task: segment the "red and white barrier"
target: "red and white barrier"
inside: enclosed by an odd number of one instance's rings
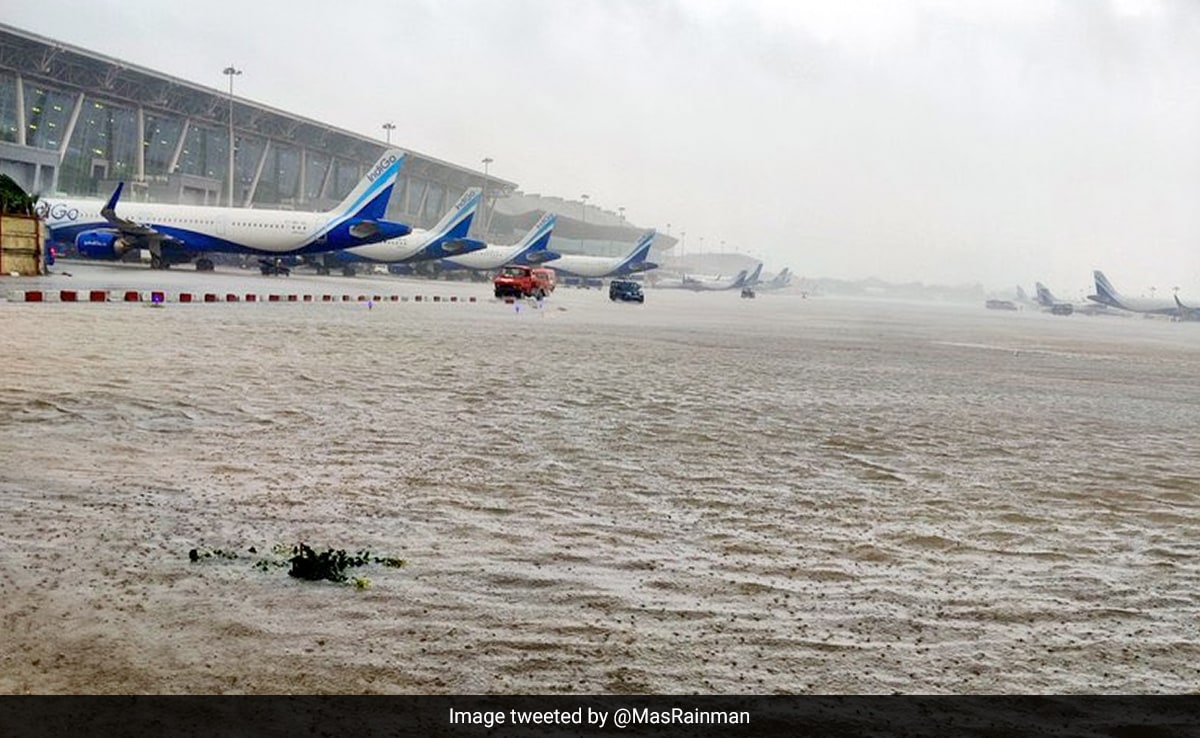
[[[474,295],[461,299],[457,296],[427,295],[388,295],[344,294],[340,295],[324,294],[268,294],[264,296],[254,293],[193,293],[189,292],[171,293],[161,290],[116,289],[112,290],[93,289],[85,290],[59,289],[51,290],[34,289],[8,291],[7,302],[106,303],[113,302],[136,303],[164,303],[171,302],[184,304],[237,303],[299,303],[371,303],[398,302],[475,303],[479,300]]]

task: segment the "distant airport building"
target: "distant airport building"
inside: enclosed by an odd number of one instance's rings
[[[125,181],[127,197],[147,201],[276,208],[317,211],[331,208],[349,192],[387,146],[385,142],[309,119],[9,26],[0,23],[0,168],[30,192],[106,197],[119,181]],[[421,227],[432,226],[469,186],[483,187],[487,196],[472,232],[497,243],[513,242],[547,210],[552,209],[560,215],[552,247],[566,251],[607,253],[610,248],[627,248],[643,230],[599,216],[600,211],[585,204],[519,194],[515,183],[415,152],[396,142],[410,153],[396,187],[388,216]],[[230,178],[230,129],[235,150]]]

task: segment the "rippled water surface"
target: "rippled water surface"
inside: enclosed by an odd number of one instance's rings
[[[920,693],[1193,692],[1200,688],[1200,325],[848,300],[649,291],[645,306],[614,304],[597,291],[559,291],[539,310],[491,301],[485,287],[362,279],[373,291],[462,295],[457,303],[167,305],[0,305],[3,372],[0,382],[0,690],[8,692],[485,692]],[[276,553],[298,543],[405,558],[405,567],[363,566],[370,588],[292,579]],[[189,562],[189,549],[237,553]]]

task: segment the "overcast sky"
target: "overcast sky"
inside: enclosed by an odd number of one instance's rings
[[[392,143],[480,171],[482,157],[493,157],[490,173],[517,183],[524,191],[578,198],[614,210],[622,206],[631,223],[685,236],[688,253],[724,247],[764,258],[768,273],[788,265],[799,275],[952,284],[977,281],[992,289],[1043,282],[1065,297],[1090,288],[1092,268],[1103,268],[1119,289],[1132,295],[1179,286],[1183,295],[1200,295],[1200,1],[1174,0],[427,0],[162,3],[158,0],[39,1],[6,7],[5,23],[218,89],[225,89],[224,66],[242,68],[234,92],[242,97],[383,139],[382,122],[395,121]]]

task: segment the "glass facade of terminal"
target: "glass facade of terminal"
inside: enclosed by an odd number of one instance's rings
[[[60,158],[55,181],[41,183],[42,192],[55,191],[69,195],[103,197],[116,180],[147,185],[130,196],[211,204],[225,203],[228,196],[229,126],[197,117],[186,117],[104,97],[100,92],[76,90],[21,78],[10,72],[0,72],[0,141],[55,153]],[[371,163],[306,149],[296,143],[274,139],[235,127],[234,204],[249,204],[307,209],[328,207],[348,194]],[[401,175],[392,201],[417,223],[434,223],[462,192],[435,181]],[[186,183],[172,190],[164,185],[173,177],[186,179]],[[220,120],[222,109],[212,114]],[[165,184],[156,191],[154,183]]]
[[[231,98],[221,90],[190,83],[0,25],[0,170],[32,193],[106,198],[118,180],[126,182],[125,199],[167,202],[325,210],[342,200],[371,166],[384,145],[381,141],[235,97],[233,103],[234,185],[229,193]],[[425,229],[436,223],[468,187],[485,184],[487,197],[473,235],[498,243],[514,243],[547,208],[561,214],[552,248],[573,252],[621,254],[631,245],[631,229],[582,217],[587,207],[555,197],[524,196],[517,211],[495,205],[514,195],[516,184],[414,153],[412,162],[403,168],[395,186],[387,215]]]

